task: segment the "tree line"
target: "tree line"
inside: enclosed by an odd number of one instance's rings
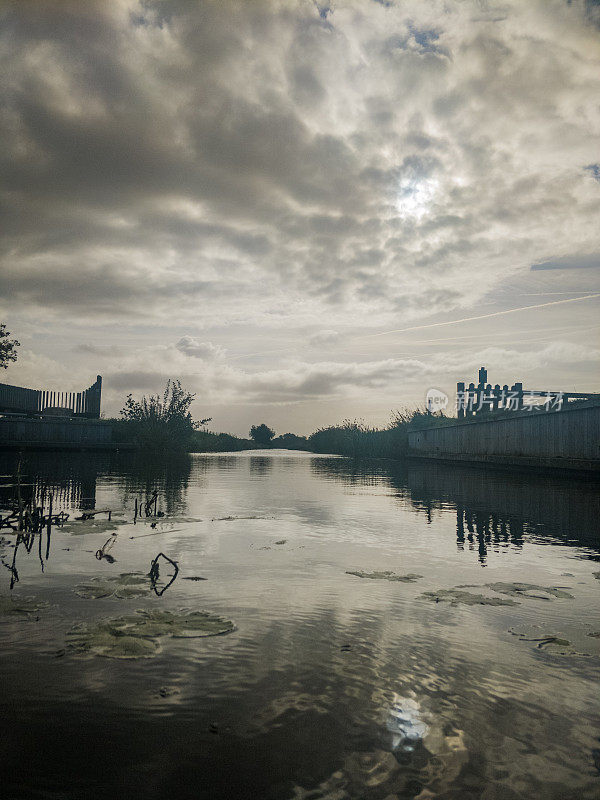
[[[394,413],[388,425],[380,428],[369,426],[358,420],[346,420],[339,424],[321,428],[307,437],[288,432],[278,436],[265,422],[251,426],[248,438],[239,437],[226,433],[216,433],[205,429],[211,418],[194,421],[189,410],[195,395],[184,390],[179,381],[169,381],[162,395],[144,396],[141,401],[136,401],[129,395],[119,420],[115,421],[114,436],[117,441],[132,442],[143,448],[158,450],[179,450],[191,452],[228,452],[259,448],[275,448],[305,450],[317,453],[329,453],[358,458],[398,458],[408,451],[408,431],[413,428],[444,424],[454,421],[440,412],[433,414],[424,409],[403,410]]]
[[[346,420],[339,424],[321,428],[307,437],[288,432],[278,436],[265,422],[251,426],[248,438],[206,430],[211,417],[198,420],[193,419],[190,408],[196,396],[183,388],[179,380],[168,380],[164,392],[135,399],[129,394],[118,418],[113,420],[113,437],[116,442],[131,443],[143,450],[191,452],[227,452],[258,448],[274,448],[306,450],[318,453],[329,453],[352,457],[371,458],[397,458],[408,451],[408,433],[411,428],[444,424],[454,421],[440,412],[432,414],[423,409],[404,410],[393,414],[389,424],[381,428],[371,427],[358,420]],[[18,340],[12,338],[4,323],[0,323],[0,367],[5,369],[17,359]]]

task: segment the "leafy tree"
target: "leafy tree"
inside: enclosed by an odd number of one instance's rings
[[[308,449],[308,441],[307,437],[301,436],[289,432],[275,438],[272,443],[274,447],[280,447],[285,449],[306,450]]]
[[[4,323],[0,323],[0,367],[6,369],[8,368],[8,364],[17,360],[17,354],[16,349],[21,343],[15,339],[9,340],[10,332],[6,330],[6,326]]]
[[[121,424],[125,437],[146,448],[165,450],[187,450],[191,444],[194,432],[202,425],[206,424],[210,419],[195,421],[189,409],[195,395],[183,389],[179,380],[169,380],[162,395],[158,394],[136,400],[129,393],[124,407],[120,412],[122,417]]]
[[[250,430],[250,436],[256,444],[262,447],[268,447],[275,434],[276,433],[264,423],[257,426],[252,426]]]

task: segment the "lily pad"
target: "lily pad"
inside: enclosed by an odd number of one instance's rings
[[[92,625],[81,625],[71,630],[67,635],[67,643],[70,649],[78,653],[88,653],[110,658],[125,659],[149,658],[155,655],[160,647],[159,643],[152,639],[126,635],[113,625],[110,620]]]
[[[41,610],[48,607],[47,601],[39,601],[32,597],[27,597],[14,599],[10,596],[0,595],[0,619],[10,617],[19,617],[28,616]]]
[[[391,571],[381,571],[367,572],[359,570],[355,571],[346,571],[347,574],[363,578],[379,580],[385,580],[395,582],[403,582],[408,583],[413,582],[423,577],[422,575],[410,573],[403,575],[399,575]]]
[[[114,592],[114,596],[121,599],[140,597],[149,593],[151,589],[151,583],[149,577],[140,573],[124,573],[115,578],[116,588]]]
[[[93,625],[86,624],[73,628],[67,635],[67,641],[70,648],[76,652],[94,654],[105,657],[127,659],[152,657],[160,650],[158,639],[167,635],[173,638],[192,638],[222,635],[233,631],[237,628],[232,621],[205,611],[183,611],[147,610],[138,610],[133,614],[99,622]]]
[[[79,596],[88,599],[99,599],[104,597],[113,596],[115,587],[106,580],[101,578],[91,578],[89,581],[82,583],[76,585],[72,590]]]
[[[232,621],[205,611],[177,612],[150,609],[137,611],[135,620],[131,617],[125,618],[128,631],[140,636],[154,636],[169,635],[175,638],[193,638],[220,635],[232,632],[237,628]]]
[[[533,643],[537,649],[556,655],[565,656],[586,656],[590,654],[578,652],[572,645],[570,641],[556,635],[552,634],[536,636],[532,636],[524,632],[518,632],[511,629],[508,632],[518,637],[520,641],[529,642]]]
[[[235,630],[235,624],[230,620],[204,612],[191,612],[184,616],[180,623],[179,631],[171,635],[177,638],[195,638],[222,635],[229,633]]]
[[[485,585],[497,593],[519,597],[528,597],[536,599],[543,599],[547,600],[551,597],[573,599],[573,595],[566,591],[561,587],[547,587],[533,584],[514,582],[496,582]]]
[[[429,599],[435,602],[447,602],[452,606],[456,606],[460,604],[469,605],[511,606],[515,606],[520,604],[512,600],[496,597],[492,597],[465,591],[461,587],[449,589],[443,589],[423,593],[422,597]]]
[[[88,599],[97,599],[114,596],[120,599],[126,599],[142,597],[151,592],[151,583],[148,576],[138,573],[123,573],[118,576],[94,576],[87,581],[76,585],[73,590],[78,596]]]

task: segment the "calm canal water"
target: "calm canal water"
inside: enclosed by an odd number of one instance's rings
[[[600,797],[600,562],[598,483],[437,465],[370,463],[284,451],[192,456],[156,464],[119,455],[25,454],[22,491],[71,514],[65,527],[23,542],[4,530],[0,542],[0,677],[2,689],[2,796],[9,798],[252,798],[256,800],[532,799],[581,800]],[[196,610],[235,622],[235,630],[218,636],[190,637],[181,627]],[[148,500],[156,489],[160,516],[133,521],[135,500]],[[72,522],[89,508],[113,509],[112,521]],[[161,557],[155,582],[146,577],[159,551],[178,564],[178,573]],[[124,626],[151,619],[142,636],[124,636]],[[13,475],[16,456],[2,456],[0,474]],[[0,505],[6,505],[13,489],[0,489]]]

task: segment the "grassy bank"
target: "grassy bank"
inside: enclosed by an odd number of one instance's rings
[[[275,438],[265,447],[271,449],[307,450],[315,453],[334,454],[356,458],[401,458],[408,451],[408,431],[415,428],[448,424],[456,421],[441,414],[429,414],[420,410],[397,413],[385,428],[370,427],[362,422],[346,420],[340,424],[320,428],[308,437],[287,433]],[[162,422],[146,423],[142,426],[124,419],[113,419],[113,440],[120,442],[129,442],[137,444],[139,448],[155,451],[179,450],[183,452],[233,452],[264,448],[251,439],[239,437],[232,434],[212,432],[205,429],[190,431],[183,441],[174,436],[170,426]]]
[[[308,449],[316,453],[331,453],[356,458],[400,458],[408,452],[408,432],[412,429],[447,424],[456,421],[440,413],[430,414],[421,410],[397,412],[387,427],[381,428],[370,427],[359,421],[347,420],[340,424],[319,429],[308,438]]]
[[[198,430],[193,433],[189,448],[189,452],[229,452],[253,449],[258,446],[250,439],[241,438],[227,433],[218,433],[202,430]]]

